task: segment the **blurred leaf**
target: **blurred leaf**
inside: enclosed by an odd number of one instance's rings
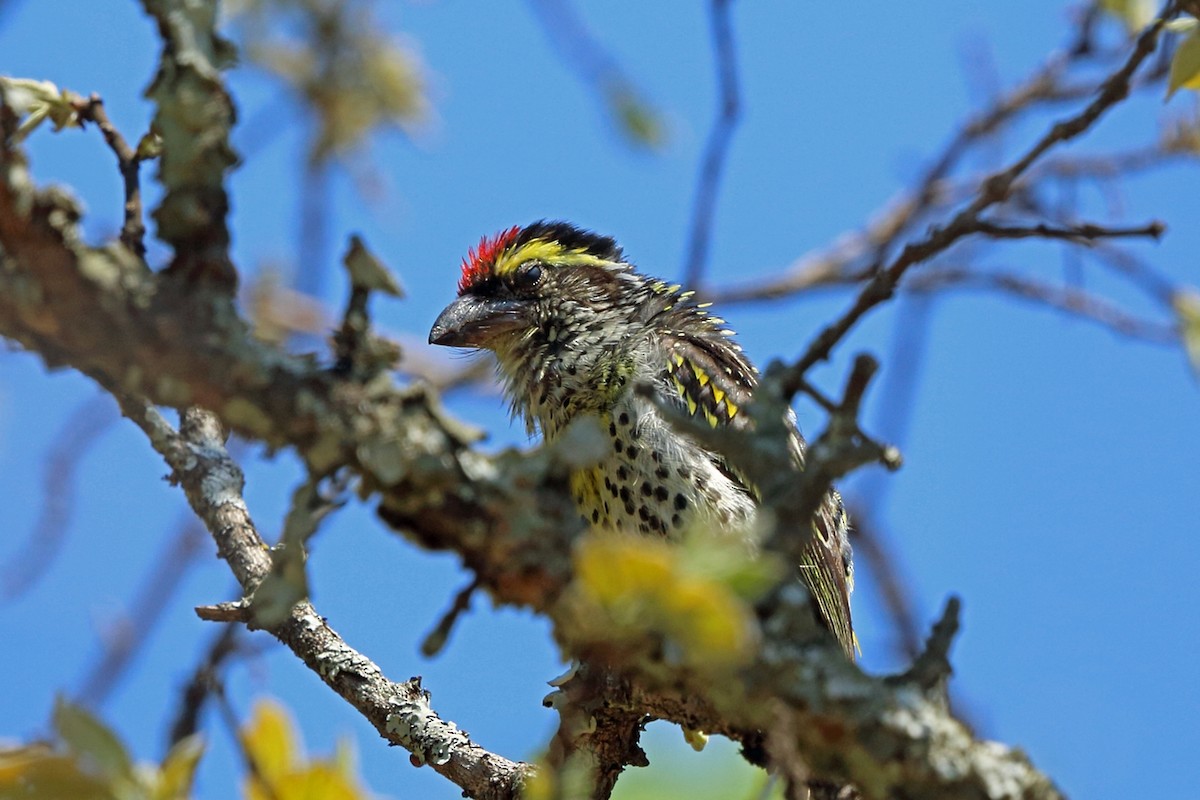
[[[1195,373],[1200,377],[1200,290],[1186,288],[1176,292],[1172,300],[1173,306],[1179,318],[1181,335],[1186,354]]]
[[[8,77],[0,75],[0,92],[6,105],[20,117],[26,117],[17,129],[15,138],[20,141],[39,126],[44,119],[50,119],[56,131],[66,127],[79,127],[78,115],[74,104],[82,98],[67,90],[60,90],[53,82]]]
[[[1156,0],[1100,0],[1100,8],[1123,22],[1131,33],[1140,30],[1154,20],[1157,12]]]
[[[62,754],[43,744],[32,745],[0,751],[0,798],[28,798],[32,800],[61,800],[66,797],[75,800],[111,800],[112,796],[106,781],[82,770],[75,758]]]
[[[242,744],[261,777],[272,783],[292,770],[300,758],[298,749],[302,746],[298,741],[294,726],[285,709],[277,703],[270,700],[260,700],[256,704],[249,720],[241,731]]]
[[[261,700],[256,704],[250,720],[242,729],[240,739],[258,774],[248,774],[245,784],[245,796],[250,800],[365,800],[371,795],[359,782],[352,750],[347,742],[339,743],[333,758],[308,760],[292,720],[282,705],[270,700]]]
[[[317,125],[309,150],[309,163],[318,164],[357,150],[380,128],[394,127],[413,134],[430,116],[422,65],[414,49],[386,35],[369,2],[329,2],[325,0],[243,0],[233,10],[249,60],[283,80],[298,95]]]
[[[609,93],[609,105],[622,133],[635,143],[653,149],[661,148],[666,142],[666,130],[661,117],[655,108],[644,102],[634,93],[625,88],[619,88]]]
[[[152,794],[153,800],[182,800],[189,797],[194,780],[197,767],[204,752],[203,738],[196,733],[175,743],[165,758],[160,768]]]
[[[1168,82],[1167,98],[1170,98],[1180,87],[1200,91],[1200,30],[1188,35],[1178,46],[1172,57]]]
[[[576,548],[575,616],[582,638],[634,646],[648,637],[661,637],[669,658],[678,658],[698,668],[721,671],[742,662],[757,638],[757,628],[748,604],[730,582],[757,587],[758,581],[751,578],[755,570],[742,565],[758,561],[738,537],[705,536],[698,532],[679,545],[659,540],[605,533],[589,534]]]
[[[84,709],[59,699],[54,710],[53,725],[62,747],[39,743],[0,751],[0,798],[27,798],[35,800],[185,800],[189,797],[196,768],[203,751],[203,745],[199,737],[189,737],[172,748],[162,765],[135,765],[118,737],[102,722]]]
[[[74,756],[85,765],[93,765],[110,784],[124,780],[132,782],[134,778],[134,765],[126,749],[114,732],[86,710],[59,697],[56,703],[53,718],[54,728]]]

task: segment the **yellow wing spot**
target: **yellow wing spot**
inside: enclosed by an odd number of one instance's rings
[[[712,306],[714,304],[711,302],[706,302],[695,305],[697,309],[706,309]]]
[[[680,354],[676,353],[672,357],[676,366],[682,367],[684,363],[684,358]]]
[[[689,414],[694,415],[696,411],[698,406],[695,400],[689,396],[688,397],[685,393],[684,398],[687,404],[689,410]]]
[[[714,386],[712,390],[714,399],[719,405],[726,398],[726,393],[718,387]]]
[[[709,376],[699,367],[693,364],[692,369],[698,381],[702,387],[708,384],[709,380]]]
[[[716,428],[718,424],[719,420],[708,408],[704,408],[703,411],[705,417],[711,427]]]
[[[677,379],[673,379],[673,384],[677,392],[680,397],[686,399],[687,397],[687,393],[685,388],[681,382]]]
[[[729,418],[733,419],[735,415],[739,412],[739,407],[732,402],[727,400],[726,404],[728,411]]]

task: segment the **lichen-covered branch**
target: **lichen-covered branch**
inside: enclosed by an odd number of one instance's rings
[[[122,397],[122,411],[142,429],[171,469],[171,478],[183,488],[194,511],[203,520],[246,595],[249,624],[266,629],[290,649],[332,689],[354,706],[385,739],[410,751],[414,764],[428,764],[475,798],[516,798],[528,766],[492,754],[470,740],[465,732],[437,715],[418,677],[399,684],[387,679],[377,665],[346,643],[308,601],[297,602],[281,620],[264,623],[254,612],[254,593],[272,571],[272,553],[257,532],[242,495],[243,475],[225,450],[219,424],[209,413],[189,408],[178,433],[150,405]]]

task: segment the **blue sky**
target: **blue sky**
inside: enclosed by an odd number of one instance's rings
[[[1023,747],[1072,797],[1137,797],[1149,781],[1163,798],[1191,796],[1197,781],[1200,630],[1192,612],[1200,605],[1197,387],[1179,350],[1127,341],[1091,324],[993,296],[964,293],[933,303],[901,472],[888,477],[880,514],[927,623],[951,592],[964,598],[963,633],[954,651],[955,687],[982,734]],[[615,135],[594,98],[558,60],[525,3],[383,3],[385,22],[419,49],[430,75],[436,121],[415,143],[393,134],[375,141],[373,175],[386,191],[365,200],[346,177],[334,178],[330,196],[330,265],[355,231],[400,275],[409,297],[374,301],[379,326],[422,343],[434,316],[453,294],[458,260],[480,235],[541,217],[563,217],[616,236],[644,271],[678,278],[699,155],[715,105],[707,20],[702,10],[683,2],[586,4],[585,18],[668,123],[669,141],[658,155],[632,151]],[[719,286],[771,273],[856,226],[917,175],[980,98],[964,64],[989,60],[1002,87],[1024,76],[1067,36],[1066,3],[941,0],[919,4],[867,3],[850,16],[840,4],[763,2],[735,6],[745,108],[718,206],[709,276]],[[419,642],[466,579],[451,556],[422,553],[375,522],[368,506],[343,510],[316,541],[310,562],[316,604],[338,631],[398,680],[421,673],[438,709],[488,747],[514,758],[533,756],[556,722],[539,702],[560,665],[542,621],[477,600],[443,655],[429,662],[418,653]],[[56,693],[77,689],[106,629],[121,616],[178,527],[183,501],[139,432],[119,421],[83,456],[66,547],[29,593],[0,607],[0,635],[12,653],[0,666],[6,696],[0,736],[24,738],[43,732]],[[157,59],[154,30],[132,1],[16,0],[0,11],[0,72],[102,94],[115,123],[132,138],[144,130],[152,110],[141,97]],[[232,177],[234,254],[244,271],[296,259],[300,121],[263,76],[237,69],[228,76],[244,119],[276,132],[265,145],[235,133],[235,146],[254,153]],[[0,561],[15,553],[33,527],[40,502],[42,458],[69,414],[98,393],[77,375],[47,371],[30,355],[0,355],[0,493],[8,508]],[[233,584],[223,564],[206,555],[191,569],[136,667],[101,709],[144,759],[157,758],[178,690],[214,632],[190,607],[229,598]],[[288,655],[266,642],[263,655],[231,670],[229,694],[242,711],[258,693],[273,693],[294,708],[311,747],[327,751],[341,734],[356,738],[368,784],[390,797],[456,797],[454,788],[392,749]],[[1180,283],[1196,283],[1200,197],[1194,165],[1132,179],[1121,196],[1126,221],[1162,218],[1171,229],[1163,242],[1137,251]],[[75,186],[88,207],[87,229],[97,240],[119,227],[121,186],[98,134],[44,131],[29,142],[36,177]],[[832,293],[762,307],[737,306],[724,313],[758,363],[798,355],[816,329],[848,304],[848,295]],[[249,507],[266,535],[275,534],[299,471],[287,452],[268,460],[253,448],[247,456]],[[1145,140],[1162,114],[1189,109],[1191,96],[1163,105],[1159,96],[1132,100],[1076,146],[1078,153]],[[859,350],[882,356],[884,384],[897,313],[894,306],[870,317],[814,376],[832,392]],[[897,668],[872,576],[864,572],[854,603],[867,670]],[[463,393],[448,400],[454,413],[487,429],[494,447],[527,442],[494,395]],[[1052,281],[1063,274],[1062,248],[1031,244],[989,250],[985,263],[1032,268]],[[230,741],[214,718],[198,797],[227,797]],[[713,757],[682,752],[677,731],[654,731],[650,758],[700,772]],[[1141,311],[1145,303],[1123,285],[1088,270],[1085,284]],[[1044,119],[1003,142],[1010,154],[1039,135]],[[879,384],[868,403],[868,423],[888,418]],[[340,274],[329,271],[322,300],[341,306]],[[801,400],[797,408],[806,431],[820,430],[821,416]],[[1084,205],[1105,212],[1097,194]]]

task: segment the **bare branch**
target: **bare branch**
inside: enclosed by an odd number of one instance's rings
[[[1042,223],[1026,226],[1005,224],[981,219],[976,222],[976,231],[991,238],[1004,239],[1039,238],[1044,239],[1061,239],[1076,243],[1089,245],[1098,239],[1129,238],[1145,237],[1157,240],[1165,233],[1165,224],[1156,221],[1140,226],[1107,226],[1090,223],[1083,223],[1063,227]]]
[[[93,707],[103,704],[124,677],[171,605],[172,600],[183,585],[183,578],[195,564],[205,541],[204,531],[189,512],[165,547],[163,554],[154,561],[153,568],[145,576],[129,604],[129,610],[102,639],[102,652],[87,672],[79,698]]]
[[[89,399],[73,412],[56,436],[46,456],[42,471],[42,508],[34,527],[17,552],[8,559],[0,574],[0,594],[6,601],[18,598],[35,585],[55,559],[65,538],[76,498],[76,473],[87,452],[118,419],[107,397],[101,395]]]
[[[710,0],[710,17],[713,39],[714,57],[717,69],[718,109],[707,140],[693,201],[693,208],[684,267],[684,282],[695,288],[701,284],[706,266],[719,187],[735,130],[740,120],[740,96],[738,72],[731,18],[732,0]]]
[[[139,258],[144,258],[146,249],[144,242],[145,229],[139,177],[140,165],[150,154],[144,154],[132,148],[110,120],[99,95],[93,93],[87,101],[80,99],[75,106],[81,122],[89,121],[96,124],[110,148],[117,157],[118,167],[124,182],[124,217],[119,240]]]
[[[1087,319],[1128,337],[1161,344],[1177,344],[1179,340],[1177,324],[1141,319],[1094,295],[1071,286],[1058,286],[1009,273],[948,267],[938,267],[914,277],[907,289],[914,292],[930,292],[959,289],[971,289],[996,291]]]
[[[616,59],[592,33],[569,0],[530,0],[534,10],[534,18],[542,27],[548,42],[566,66],[578,74],[580,79],[591,87],[607,105],[609,113],[626,139],[636,145],[651,146],[658,144],[663,134],[656,114],[650,105],[643,100],[637,87]]]
[[[908,244],[888,266],[876,273],[860,293],[850,308],[817,335],[795,365],[801,373],[818,362],[828,358],[832,350],[869,310],[891,297],[903,276],[913,266],[927,261],[946,250],[963,238],[979,232],[980,215],[989,208],[1007,198],[1016,182],[1037,160],[1054,147],[1084,133],[1106,112],[1128,95],[1132,78],[1139,67],[1154,51],[1166,20],[1177,12],[1172,2],[1164,11],[1137,39],[1133,50],[1123,65],[1103,82],[1096,97],[1080,112],[1057,123],[1020,157],[1007,168],[991,175],[981,183],[975,199],[953,217],[945,226],[935,227],[921,240]]]

